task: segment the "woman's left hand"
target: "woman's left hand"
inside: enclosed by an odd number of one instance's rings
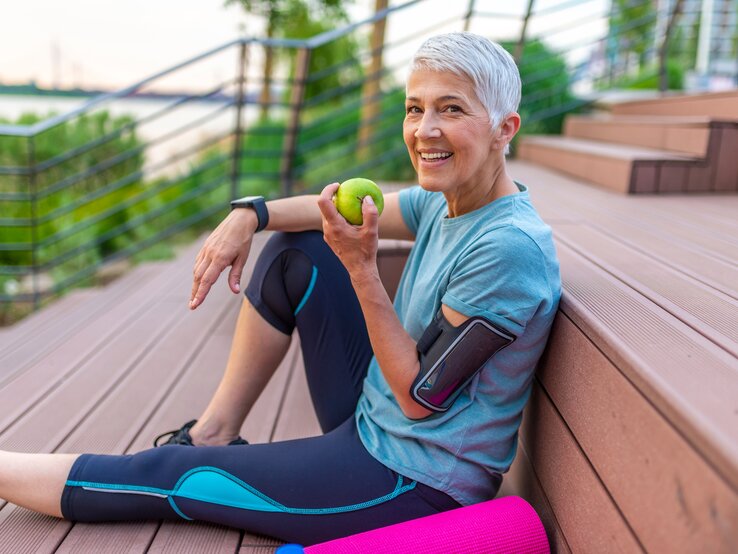
[[[374,276],[378,273],[376,260],[378,241],[378,211],[370,196],[366,196],[362,203],[363,224],[359,226],[350,225],[337,210],[332,199],[339,186],[337,182],[324,187],[317,202],[322,214],[324,239],[339,258],[348,271],[352,279],[360,279],[370,276]]]

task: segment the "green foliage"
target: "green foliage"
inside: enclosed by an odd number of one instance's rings
[[[267,19],[268,26],[272,29],[277,29],[289,23],[296,9],[309,9],[320,18],[331,19],[338,21],[346,21],[346,13],[342,5],[348,2],[341,0],[225,0],[225,6],[236,4],[240,5],[248,13],[264,17]]]
[[[570,83],[569,72],[563,57],[553,51],[538,39],[527,41],[524,45],[523,52],[518,64],[522,82],[522,97],[519,111],[522,122],[521,129],[516,140],[527,134],[560,134],[565,116],[575,110],[577,104],[569,88]],[[514,52],[517,43],[504,41],[501,45],[509,52]]]
[[[310,79],[305,88],[305,99],[309,100],[337,88],[361,82],[363,71],[358,59],[359,46],[351,35],[344,35],[312,50],[310,54],[309,69]],[[335,28],[337,20],[318,16],[310,10],[308,4],[297,0],[290,0],[293,5],[290,15],[278,30],[278,35],[287,38],[303,39],[312,37]],[[290,76],[295,76],[296,55],[294,50],[289,52]]]
[[[612,15],[609,22],[611,35],[617,43],[619,52],[632,53],[637,55],[639,62],[639,68],[643,67],[646,62],[646,55],[654,42],[656,20],[655,3],[648,0],[614,0]]]
[[[611,86],[615,88],[646,90],[659,90],[659,70],[658,66],[648,66],[634,76],[626,76],[614,82]],[[684,67],[678,59],[672,58],[667,60],[666,68],[667,70],[667,81],[669,90],[683,90],[684,86]]]
[[[184,175],[172,175],[151,180],[144,177],[144,147],[137,137],[134,123],[130,117],[112,118],[107,112],[82,116],[31,138],[0,137],[0,166],[26,168],[35,160],[36,173],[32,179],[28,176],[0,175],[0,193],[19,195],[34,193],[35,201],[22,197],[0,199],[0,214],[5,221],[0,224],[0,266],[36,266],[53,281],[55,287],[88,283],[101,263],[120,255],[128,255],[189,224],[201,229],[212,227],[222,216],[230,196],[230,152],[218,146],[193,159]],[[28,283],[20,276],[2,275],[0,279],[0,293],[28,292]],[[24,115],[16,123],[32,125],[43,119],[35,115]],[[144,257],[151,257],[156,252],[149,250]],[[35,260],[31,242],[36,243]]]
[[[271,37],[298,39],[310,38],[330,30],[347,21],[344,5],[350,3],[343,0],[226,0],[226,5],[239,4],[248,13],[265,17],[267,21],[266,36]],[[305,99],[310,99],[361,78],[362,69],[358,59],[358,44],[351,35],[345,35],[310,51],[309,75],[314,76],[324,71],[324,77],[313,78],[306,86]],[[278,51],[282,62],[289,66],[289,73],[291,77],[295,75],[296,53],[294,49]],[[347,62],[339,69],[333,71],[329,69]],[[289,90],[285,93],[289,98]]]

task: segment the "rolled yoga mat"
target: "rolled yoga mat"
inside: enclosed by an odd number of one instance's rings
[[[276,552],[283,554],[296,554],[301,551],[307,554],[451,554],[496,554],[500,553],[521,554],[546,554],[550,552],[545,530],[535,510],[523,498],[510,496],[480,503],[318,544],[301,549],[298,545],[286,545]]]

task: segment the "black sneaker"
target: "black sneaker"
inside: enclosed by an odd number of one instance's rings
[[[192,438],[189,431],[197,422],[197,420],[191,420],[183,425],[180,429],[163,433],[154,439],[154,447],[169,445],[195,446],[192,441]],[[234,445],[248,445],[247,441],[239,436],[239,437],[228,443],[229,446]],[[168,439],[164,442],[160,443],[159,441],[168,436]]]

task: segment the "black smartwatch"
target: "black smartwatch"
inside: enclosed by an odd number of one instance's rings
[[[255,232],[259,232],[266,228],[269,220],[269,216],[265,200],[263,196],[247,196],[242,198],[231,201],[230,204],[232,209],[241,208],[251,208],[256,212],[258,224]]]

